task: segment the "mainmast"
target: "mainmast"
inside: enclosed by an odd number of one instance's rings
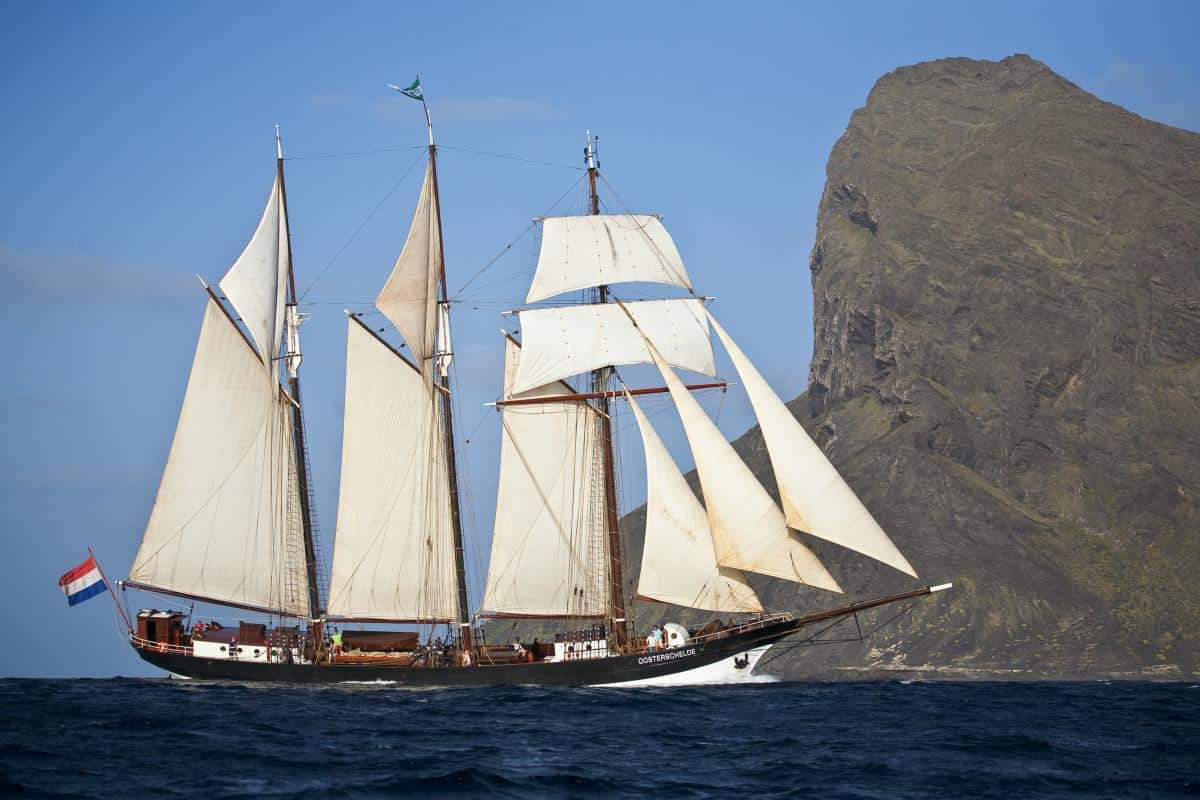
[[[609,611],[616,647],[623,651],[628,644],[628,637],[623,590],[622,565],[614,466],[612,432],[608,386],[612,371],[611,365],[592,371],[592,391],[597,394],[596,400],[599,417],[603,477],[605,482],[605,508],[609,563]],[[590,215],[597,216],[601,213],[597,189],[598,167],[597,147],[599,139],[588,132],[585,156],[589,187]],[[597,303],[608,303],[608,287],[605,283],[597,288]]]
[[[317,552],[312,523],[309,467],[302,411],[298,370],[302,360],[299,341],[299,326],[303,320],[298,311],[287,204],[281,141],[278,125],[276,126],[277,176],[280,188],[281,214],[287,237],[287,267],[288,271],[287,298],[285,306],[285,324],[287,343],[286,367],[288,375],[289,392],[294,402],[291,411],[298,489],[305,553],[310,619],[319,619],[324,612],[321,596]]]
[[[444,351],[434,358],[433,368],[437,369],[441,403],[453,535],[460,642],[463,650],[468,650],[473,646],[466,578],[464,544],[463,540],[453,424],[452,400],[449,379],[448,349],[449,309],[444,253],[444,238],[439,234],[439,281],[438,286],[439,346]],[[421,99],[426,113],[429,138],[428,148],[432,183],[432,197],[438,230],[442,231],[442,224],[437,172],[437,152],[428,105]]]

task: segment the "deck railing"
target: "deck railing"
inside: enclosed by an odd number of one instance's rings
[[[687,644],[704,642],[735,635],[765,627],[776,623],[794,619],[794,614],[787,612],[783,612],[748,621],[739,625],[688,639]],[[130,642],[136,648],[151,651],[192,656],[193,650],[192,646],[177,645],[147,640],[130,633]],[[586,658],[599,658],[618,654],[614,651],[598,650],[589,652],[582,651],[570,654],[568,661]],[[491,658],[480,657],[480,666],[490,665]],[[637,651],[642,652],[644,647]]]
[[[190,646],[176,645],[144,639],[130,632],[130,642],[136,648],[157,652],[181,654],[189,656],[193,654],[193,648]]]
[[[789,612],[783,612],[752,620],[730,628],[726,628],[701,636],[692,637],[688,639],[688,644],[708,641],[735,635],[793,619],[794,615]]]

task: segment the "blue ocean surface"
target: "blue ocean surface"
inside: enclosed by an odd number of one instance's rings
[[[299,687],[113,679],[109,680],[0,680],[0,794],[27,797],[301,797],[585,797],[1054,798],[1179,797],[1200,795],[1200,689],[1195,684],[1107,683],[938,683],[773,684],[730,687],[624,690],[515,688],[412,690],[383,685]]]

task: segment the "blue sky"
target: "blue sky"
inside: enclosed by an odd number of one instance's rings
[[[388,92],[384,84],[422,75],[439,135],[448,278],[453,293],[563,195],[558,213],[582,209],[578,167],[585,128],[599,132],[610,207],[663,213],[701,293],[718,296],[715,312],[785,398],[804,391],[813,338],[807,261],[828,152],[877,78],[898,66],[952,55],[991,59],[1027,52],[1087,90],[1155,120],[1200,130],[1200,62],[1194,40],[1200,13],[1189,3],[890,3],[835,6],[799,3],[353,4],[334,14],[328,4],[214,5],[7,3],[0,13],[0,175],[0,449],[0,625],[19,641],[0,652],[0,675],[152,675],[121,642],[107,596],[69,610],[54,582],[93,547],[113,578],[125,573],[149,513],[181,400],[204,302],[193,273],[217,280],[240,251],[258,219],[273,176],[272,125],[283,126],[297,281],[308,290],[303,381],[324,536],[332,538],[336,510],[346,306],[370,301],[403,243],[419,183],[424,132],[419,105]],[[455,313],[460,432],[464,435],[474,564],[484,567],[494,498],[498,426],[488,402],[500,386],[500,310],[516,305],[532,272],[534,239],[526,234],[464,293]],[[747,404],[734,392],[704,400],[731,437],[752,424]],[[664,402],[648,403],[682,466],[691,462]],[[641,501],[639,455],[625,446],[624,505]],[[468,151],[514,155],[562,166],[495,158]],[[390,149],[367,156],[311,157]]]

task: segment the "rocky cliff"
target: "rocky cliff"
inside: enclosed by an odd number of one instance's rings
[[[1106,674],[1184,676],[1200,675],[1200,203],[1200,135],[1149,121],[1090,95],[1026,55],[997,62],[950,59],[901,68],[879,80],[831,153],[811,258],[815,337],[808,391],[791,408],[928,582],[955,581],[954,591],[885,626],[866,642],[780,652],[769,668],[797,675],[855,675],[931,667],[948,674],[1065,677]],[[905,577],[839,548],[810,540],[853,597],[907,587]],[[764,581],[763,594],[773,607],[829,605],[832,599]],[[754,428],[736,443],[767,486],[774,485],[762,440]],[[863,617],[864,630],[888,622],[890,611]],[[829,635],[855,633],[853,623]]]

